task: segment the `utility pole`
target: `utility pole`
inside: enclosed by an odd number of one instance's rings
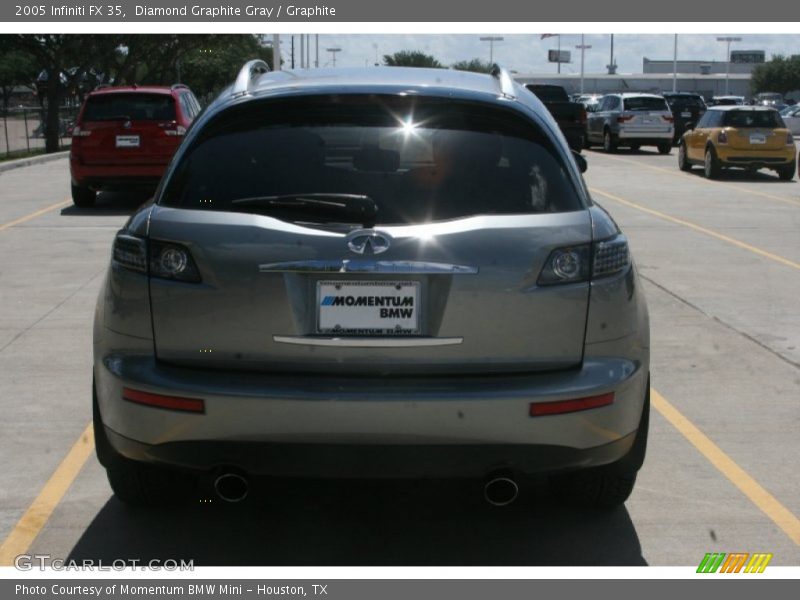
[[[316,35],[315,46],[316,57],[315,58],[315,68],[319,68],[319,34],[314,34]]]
[[[281,62],[280,39],[280,34],[273,34],[273,42],[272,46],[273,50],[273,71],[281,71]]]
[[[581,44],[576,46],[576,48],[581,50],[581,59],[580,82],[580,93],[583,94],[584,92],[584,85],[585,63],[585,50],[589,49],[593,46],[584,44],[585,40],[584,34],[581,34]]]
[[[489,64],[492,65],[494,64],[493,55],[493,48],[494,42],[500,42],[505,39],[501,36],[486,36],[480,37],[480,41],[488,41],[489,43],[490,54],[489,55]]]
[[[725,36],[723,37],[718,37],[716,38],[718,42],[724,42],[727,44],[726,51],[726,68],[725,91],[725,95],[729,95],[729,86],[730,64],[730,46],[732,42],[739,42],[743,39],[740,37]]]
[[[561,72],[561,34],[556,34],[558,39],[557,46],[557,54],[558,52],[557,60],[557,73],[560,74]]]
[[[677,92],[677,59],[678,37],[677,32],[674,36],[674,42],[673,65],[673,85],[672,89],[673,93]]]

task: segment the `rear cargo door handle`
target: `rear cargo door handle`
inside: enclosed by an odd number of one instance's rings
[[[270,263],[259,265],[259,271],[263,273],[285,272],[292,273],[365,273],[388,274],[439,274],[443,275],[466,274],[478,274],[478,268],[473,266],[461,265],[446,263],[422,261],[375,261],[342,259],[344,260],[311,260]]]

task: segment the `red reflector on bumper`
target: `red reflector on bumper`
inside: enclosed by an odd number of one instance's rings
[[[606,394],[577,399],[540,403],[530,403],[529,415],[533,417],[540,416],[560,414],[580,411],[609,405],[613,403],[615,393],[611,392]]]
[[[132,402],[149,406],[173,410],[203,413],[205,412],[204,401],[201,399],[168,396],[140,391],[127,388],[123,388],[123,399]]]

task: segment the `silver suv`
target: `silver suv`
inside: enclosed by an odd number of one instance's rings
[[[601,144],[605,152],[614,152],[619,146],[626,146],[635,151],[642,146],[652,145],[657,147],[659,154],[669,154],[673,143],[674,131],[673,115],[665,99],[659,95],[635,93],[607,94],[600,101],[596,109],[587,115],[587,146]]]
[[[194,124],[166,173],[153,202],[141,208],[116,236],[110,267],[96,310],[94,341],[94,409],[97,452],[117,497],[132,504],[154,504],[214,492],[229,502],[244,499],[252,479],[263,475],[326,477],[485,477],[485,498],[496,505],[511,502],[517,496],[517,476],[548,472],[556,491],[571,502],[610,507],[626,500],[643,459],[647,440],[649,341],[647,309],[625,237],[606,212],[591,201],[574,158],[545,107],[500,68],[491,75],[424,69],[314,70],[272,73],[257,60],[245,66],[236,81]]]

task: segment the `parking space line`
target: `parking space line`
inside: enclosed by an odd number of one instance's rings
[[[35,499],[0,546],[0,566],[13,566],[15,557],[26,552],[40,532],[94,450],[93,426],[90,422]]]
[[[6,223],[0,224],[0,231],[16,226],[51,211],[56,209],[65,207],[72,202],[69,200],[65,200],[48,206],[29,214]]]
[[[800,269],[800,263],[791,260],[764,250],[689,221],[672,216],[667,214],[641,205],[631,201],[595,188],[589,188],[591,192],[602,196],[627,206],[679,225],[681,225],[744,249],[761,256],[782,264],[796,269]]]
[[[734,184],[717,180],[712,180],[697,177],[679,170],[676,171],[620,157],[597,152],[593,152],[594,155],[620,162],[631,164],[673,176],[683,178],[690,178],[699,182],[728,188],[736,191],[754,195],[798,206],[800,206],[800,201],[773,195],[758,191],[748,188],[740,187]]]
[[[663,416],[719,471],[788,536],[795,544],[800,546],[800,520],[736,463],[718,446],[677,409],[655,390],[651,387],[651,405]]]

